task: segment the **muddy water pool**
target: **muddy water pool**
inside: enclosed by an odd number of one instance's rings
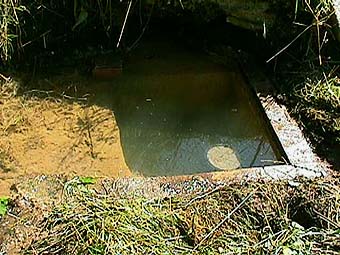
[[[208,54],[181,46],[165,40],[155,40],[142,44],[124,59],[122,74],[112,79],[103,81],[62,72],[58,75],[35,79],[31,87],[21,95],[0,93],[0,195],[8,195],[12,185],[32,175],[37,176],[60,174],[69,176],[124,177],[137,175],[148,176],[161,176],[182,175],[276,164],[281,157],[264,120],[261,116],[233,57],[225,57],[224,64],[219,64]],[[59,97],[67,88],[91,95],[87,102]]]
[[[123,73],[112,80],[103,82],[93,81],[94,97],[94,103],[105,106],[113,111],[120,131],[121,143],[126,164],[133,172],[147,176],[170,175],[180,175],[261,166],[275,164],[280,156],[270,139],[263,120],[257,114],[254,103],[250,102],[245,82],[235,62],[227,59],[224,64],[218,64],[207,54],[184,48],[166,41],[153,41],[144,43],[130,54],[124,61]]]

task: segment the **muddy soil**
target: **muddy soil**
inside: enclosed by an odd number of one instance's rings
[[[96,105],[91,105],[71,100],[60,100],[56,99],[20,96],[9,96],[3,92],[0,97],[0,196],[8,195],[11,187],[19,177],[30,175],[64,174],[71,176],[115,177],[130,176],[131,173],[125,162],[121,146],[119,129],[112,111]],[[5,86],[12,86],[10,83]]]

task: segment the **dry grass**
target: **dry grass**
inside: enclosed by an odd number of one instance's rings
[[[319,127],[321,132],[324,132],[329,134],[333,134],[332,136],[339,144],[340,140],[340,81],[336,74],[332,72],[328,74],[322,73],[314,77],[308,78],[302,84],[295,87],[294,95],[297,99],[297,103],[294,111],[303,116],[307,117],[311,124],[314,122]]]
[[[131,198],[131,196],[124,197],[87,187],[75,180],[65,183],[63,202],[59,203],[43,218],[33,223],[34,228],[39,231],[24,252],[34,254],[338,254],[340,246],[340,191],[339,180],[337,176],[324,180],[298,180],[294,182],[252,182],[227,186],[199,194],[171,196],[151,199],[141,196]]]
[[[15,43],[20,44],[20,39],[21,35],[19,15],[22,12],[26,11],[25,7],[21,5],[19,0],[2,0],[0,3],[0,64],[1,62],[5,63],[9,61],[14,53]]]

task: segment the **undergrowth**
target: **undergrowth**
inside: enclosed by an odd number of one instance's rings
[[[308,118],[313,120],[324,126],[325,131],[336,134],[340,132],[340,79],[332,73],[326,74],[322,73],[314,77],[308,77],[304,83],[295,86],[294,96],[298,97],[299,102],[296,106],[295,112],[301,112],[307,116]],[[334,137],[337,142],[340,142],[340,134]]]
[[[318,154],[329,161],[335,169],[340,169],[340,159],[338,153],[340,149],[340,86],[339,79],[340,75],[339,62],[340,55],[339,38],[339,17],[335,15],[335,10],[333,4],[336,1],[329,0],[305,1],[296,1],[294,16],[290,16],[290,24],[286,22],[285,27],[290,27],[292,32],[284,35],[286,43],[268,62],[272,62],[280,85],[280,92],[286,95],[285,102],[294,116],[300,123],[304,127],[306,136],[311,140]]]
[[[65,185],[63,202],[57,203],[45,217],[33,223],[33,228],[40,231],[25,250],[31,254],[338,254],[340,246],[340,193],[338,176],[328,179],[312,181],[300,180],[293,182],[267,182],[235,184],[194,195],[181,195],[150,199],[142,196],[134,196],[122,197],[116,194],[110,194],[71,182]],[[33,217],[29,214],[25,217]]]
[[[339,76],[337,68],[335,74],[331,71],[326,73],[323,68],[317,68],[309,71],[310,75],[302,77],[299,75],[291,76],[289,82],[292,91],[287,94],[288,100],[287,104],[290,108],[292,113],[300,122],[306,132],[305,133],[312,142],[314,147],[320,156],[326,159],[333,165],[333,169],[338,170],[340,169],[340,160],[339,156],[340,144],[340,89]]]
[[[2,0],[0,3],[0,59],[4,62],[8,62],[13,54],[15,49],[14,45],[20,35],[20,28],[19,30],[20,22],[18,13],[26,9],[25,7],[20,5],[18,0]]]

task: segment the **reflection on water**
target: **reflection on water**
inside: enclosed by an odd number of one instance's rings
[[[257,119],[251,105],[242,93],[243,81],[235,66],[231,65],[227,67],[215,64],[206,55],[177,48],[168,44],[158,44],[160,43],[139,48],[126,62],[123,74],[112,81],[109,90],[105,90],[98,99],[103,103],[111,106],[115,114],[121,134],[121,141],[126,162],[132,171],[138,172],[146,176],[169,175],[179,175],[213,171],[222,168],[231,168],[257,166],[270,164],[277,159],[263,129],[261,121]],[[211,150],[215,148],[225,148],[230,157],[226,157],[223,150]]]

